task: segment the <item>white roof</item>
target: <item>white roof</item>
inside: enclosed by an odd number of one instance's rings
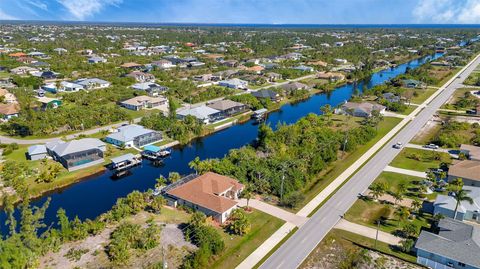
[[[480,211],[480,187],[465,186],[462,188],[468,191],[468,196],[473,199],[473,204],[471,204],[467,201],[462,201],[458,207],[458,212],[464,213],[468,211]],[[456,201],[454,197],[445,195],[438,195],[434,203],[434,207],[439,207],[447,209],[454,211],[456,206]]]
[[[64,156],[72,153],[84,151],[91,149],[99,149],[105,146],[105,143],[104,143],[98,139],[90,138],[85,138],[78,140],[74,140],[66,142],[60,141],[47,143],[46,146],[49,150],[53,151],[59,156]]]
[[[198,106],[200,107],[190,108],[184,109],[177,112],[177,114],[182,116],[186,116],[190,115],[195,117],[199,119],[207,119],[210,115],[215,114],[220,112],[221,111],[205,106]]]
[[[156,132],[152,130],[139,125],[133,124],[130,125],[128,125],[117,128],[118,132],[113,133],[107,136],[107,138],[110,138],[119,141],[124,142],[128,142],[133,141],[136,137],[153,132]]]

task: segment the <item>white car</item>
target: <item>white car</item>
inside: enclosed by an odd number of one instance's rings
[[[398,142],[392,146],[397,149],[401,149],[403,146],[404,145],[400,142]]]
[[[429,145],[425,145],[424,148],[433,149],[437,149],[440,147],[438,145],[434,144],[427,144]]]

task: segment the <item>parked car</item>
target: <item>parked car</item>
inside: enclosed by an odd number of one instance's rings
[[[398,142],[394,145],[392,146],[397,149],[401,149],[403,146],[404,145],[400,142]]]
[[[429,145],[425,145],[424,148],[433,149],[437,149],[440,147],[438,145],[434,144],[427,144]]]

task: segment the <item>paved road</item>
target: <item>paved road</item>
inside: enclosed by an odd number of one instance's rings
[[[262,264],[260,268],[295,268],[299,267],[308,255],[337,223],[345,213],[353,204],[357,200],[357,196],[365,191],[374,180],[401,150],[393,148],[391,144],[395,142],[401,142],[406,145],[421,129],[440,107],[453,93],[476,67],[480,62],[480,57],[477,56],[472,62],[460,71],[460,78],[453,77],[442,89],[444,89],[403,129],[393,138],[392,143],[388,143],[369,161],[344,185],[288,240],[271,256]]]

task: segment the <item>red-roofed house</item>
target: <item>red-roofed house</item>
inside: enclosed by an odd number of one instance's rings
[[[234,179],[211,172],[208,172],[189,180],[183,180],[171,188],[167,187],[164,195],[175,205],[182,205],[187,206],[202,212],[208,216],[212,216],[215,220],[221,223],[225,222],[228,218],[230,214],[237,206],[236,200],[244,188],[244,185]]]

